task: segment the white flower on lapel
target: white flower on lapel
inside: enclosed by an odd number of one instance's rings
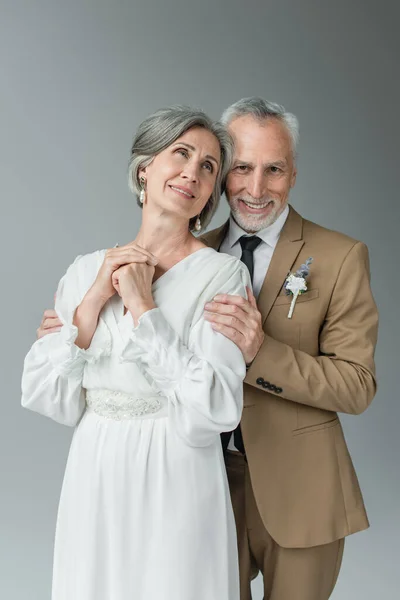
[[[309,257],[303,265],[294,273],[289,273],[285,281],[284,287],[287,295],[293,295],[292,301],[290,305],[288,316],[289,320],[292,317],[297,297],[307,290],[307,285],[306,278],[309,273],[310,266],[314,258]]]

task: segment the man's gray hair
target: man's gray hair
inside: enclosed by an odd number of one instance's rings
[[[227,108],[222,114],[221,121],[227,127],[231,121],[240,116],[251,115],[255,118],[260,121],[271,118],[275,118],[285,124],[291,138],[293,155],[295,158],[297,155],[297,150],[299,139],[299,123],[297,118],[294,114],[287,112],[283,106],[276,103],[270,102],[258,97],[251,97],[241,99]]]
[[[213,192],[209,200],[199,216],[201,221],[202,231],[208,225],[217,208],[221,194],[224,190],[226,178],[231,168],[233,159],[233,142],[231,137],[224,126],[217,122],[213,122],[203,111],[185,106],[176,105],[158,110],[143,121],[139,126],[132,145],[128,171],[128,181],[130,189],[137,198],[138,206],[143,207],[139,201],[140,190],[139,171],[151,163],[155,156],[167,148],[186,132],[195,127],[200,127],[212,133],[218,140],[221,152],[221,159]],[[189,229],[193,231],[197,216],[189,220]]]

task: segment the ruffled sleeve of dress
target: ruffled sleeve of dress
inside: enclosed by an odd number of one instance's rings
[[[25,358],[22,379],[22,406],[39,413],[65,425],[74,426],[79,420],[85,407],[85,398],[82,382],[85,364],[96,362],[101,356],[111,353],[111,334],[101,318],[88,350],[81,349],[74,344],[78,334],[78,329],[72,322],[76,310],[95,278],[102,260],[99,252],[84,256],[78,256],[61,280],[57,288],[55,309],[63,325],[60,332],[46,335],[34,343]]]
[[[210,288],[208,298],[199,300],[202,304],[198,320],[191,328],[188,344],[184,344],[175,331],[170,325],[159,308],[153,309],[142,315],[137,326],[131,330],[130,337],[122,353],[122,361],[135,361],[152,383],[154,389],[166,395],[169,400],[169,415],[178,433],[191,446],[205,446],[215,441],[221,432],[233,430],[240,421],[243,404],[243,381],[246,371],[244,359],[240,350],[232,341],[212,329],[211,325],[203,317],[204,303],[218,293],[236,294],[246,297],[246,285],[251,286],[247,269],[238,260],[234,259],[229,261]]]

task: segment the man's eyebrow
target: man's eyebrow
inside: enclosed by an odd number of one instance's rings
[[[234,166],[241,165],[250,167],[255,166],[251,162],[239,159],[235,159],[234,162]]]
[[[268,168],[272,166],[281,167],[286,167],[287,165],[287,161],[285,160],[279,160],[275,161],[272,161],[266,164],[264,168]]]
[[[185,142],[175,142],[177,143],[173,145],[177,145],[184,146],[193,151],[197,150],[196,149],[195,147]],[[207,158],[215,162],[217,166],[219,165],[219,161],[214,157],[212,155],[208,155],[208,153],[205,158]]]

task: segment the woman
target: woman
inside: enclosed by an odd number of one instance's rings
[[[203,317],[204,304],[220,292],[245,295],[249,279],[247,270],[238,260],[205,247],[191,232],[205,227],[216,209],[222,183],[231,163],[231,142],[226,132],[200,112],[180,106],[159,111],[141,123],[132,147],[128,180],[143,209],[142,223],[136,239],[127,245],[76,258],[59,284],[55,308],[63,324],[61,331],[37,340],[25,359],[22,404],[61,423],[76,427],[66,468],[57,521],[52,600],[238,600],[239,594],[235,528],[218,434],[234,429],[240,420],[245,363],[236,345],[214,330]]]

